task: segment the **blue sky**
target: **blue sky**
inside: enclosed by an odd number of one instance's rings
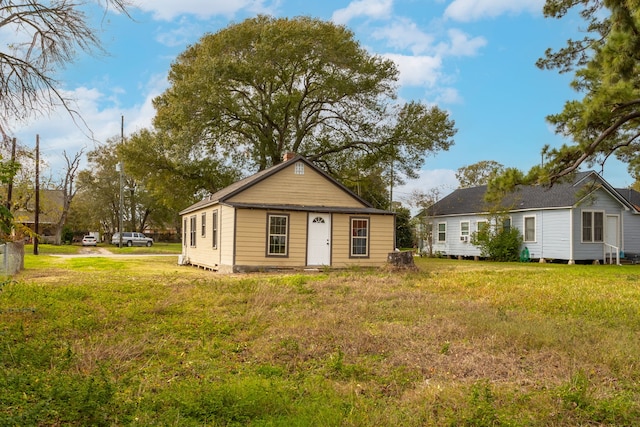
[[[558,146],[563,142],[545,121],[545,116],[561,111],[566,100],[580,97],[569,88],[571,76],[538,69],[534,63],[548,47],[561,47],[568,38],[580,35],[575,33],[582,23],[575,19],[553,20],[542,17],[542,0],[182,0],[136,0],[132,19],[112,14],[103,15],[95,8],[96,27],[108,53],[104,55],[82,55],[59,75],[65,92],[72,96],[95,140],[101,142],[120,133],[121,116],[125,122],[125,134],[150,126],[154,113],[151,100],[167,87],[166,76],[172,61],[189,45],[195,43],[206,33],[211,33],[259,13],[287,17],[306,15],[346,25],[353,31],[357,40],[370,52],[393,59],[400,69],[400,97],[437,105],[449,112],[459,130],[449,151],[427,157],[420,178],[394,190],[395,199],[402,201],[412,189],[428,190],[436,187],[443,196],[457,187],[454,174],[458,168],[483,160],[494,160],[506,166],[526,170],[539,163],[542,145]],[[15,127],[14,134],[25,145],[33,146],[36,134],[40,135],[42,156],[49,164],[49,171],[55,178],[60,169],[63,149],[72,154],[84,147],[85,151],[94,148],[95,142],[62,111]],[[605,168],[604,176],[613,186],[624,187],[633,183],[624,165],[612,160]]]

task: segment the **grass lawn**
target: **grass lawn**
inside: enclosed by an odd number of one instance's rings
[[[415,259],[421,271],[396,273],[384,270],[355,270],[302,274],[223,275],[179,265],[169,257],[106,258],[70,258],[42,254],[38,256],[27,255],[24,272],[0,285],[0,425],[279,426],[566,426],[584,425],[640,426],[640,266],[593,266],[538,264],[506,264],[436,259]]]
[[[96,248],[104,249],[115,254],[181,254],[181,243],[168,243],[158,242],[150,247],[120,247],[106,243],[100,243],[95,247],[84,247],[79,244],[65,245],[38,244],[38,253],[41,255],[52,255],[77,254],[88,251],[95,251]],[[33,254],[33,245],[29,244],[25,246],[25,254]]]

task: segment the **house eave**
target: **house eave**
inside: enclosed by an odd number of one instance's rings
[[[205,203],[201,202],[194,204],[183,210],[178,213],[180,216],[201,210],[212,206],[220,203],[220,201],[218,200],[210,200]]]
[[[560,210],[571,209],[575,208],[575,205],[568,205],[566,206],[544,207],[536,207],[521,209],[512,209],[504,211],[509,213],[528,212],[539,211],[546,210],[544,211],[555,210]],[[443,218],[448,217],[473,216],[487,216],[492,214],[487,211],[483,212],[469,212],[459,213],[439,214],[431,215],[431,217]]]
[[[280,211],[296,211],[307,212],[330,213],[357,214],[395,215],[394,212],[378,209],[371,207],[364,207],[360,208],[356,207],[320,206],[302,205],[285,205],[277,204],[255,203],[237,203],[223,202],[222,205],[232,207],[238,209],[254,209]]]

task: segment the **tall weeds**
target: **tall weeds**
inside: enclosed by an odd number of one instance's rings
[[[170,259],[133,259],[111,266],[106,258],[94,264],[61,259],[28,257],[26,271],[0,289],[0,425],[275,425],[420,426],[425,425],[512,426],[633,425],[640,423],[640,373],[639,360],[640,290],[635,266],[581,266],[502,264],[419,259],[420,272],[399,273],[369,270],[290,274],[221,275],[175,265]]]

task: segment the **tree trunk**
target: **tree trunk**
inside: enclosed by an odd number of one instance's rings
[[[388,254],[388,263],[396,268],[411,269],[415,269],[417,268],[414,263],[414,255],[413,251],[404,251],[402,252],[392,252]]]

